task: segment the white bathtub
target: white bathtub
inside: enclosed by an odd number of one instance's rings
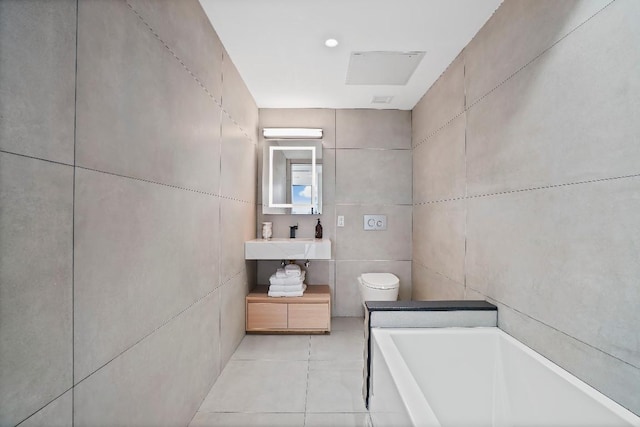
[[[369,408],[374,426],[442,426],[446,427],[481,426],[594,426],[640,426],[640,418],[497,328],[374,329],[372,330],[371,381]]]

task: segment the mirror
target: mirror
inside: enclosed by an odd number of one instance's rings
[[[322,141],[296,140],[265,140],[263,156],[263,214],[322,214]]]

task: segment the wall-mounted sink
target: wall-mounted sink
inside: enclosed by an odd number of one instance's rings
[[[308,260],[331,259],[331,243],[330,239],[299,238],[273,238],[268,240],[260,239],[256,239],[245,242],[245,259],[250,260],[265,260],[269,259],[276,260],[281,260],[285,259],[290,260]]]

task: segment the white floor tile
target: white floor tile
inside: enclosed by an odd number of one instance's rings
[[[305,419],[305,413],[218,413],[198,412],[188,427],[245,427],[249,426],[262,427],[303,427]],[[333,424],[337,426],[341,424]]]
[[[309,356],[309,335],[246,335],[231,358],[233,360],[279,360],[283,361],[302,360],[308,360]]]
[[[306,412],[334,413],[339,412],[366,412],[362,395],[363,371],[363,362],[359,361],[346,362],[334,361],[309,361],[309,373]]]
[[[305,420],[305,427],[366,427],[370,426],[369,413],[307,413]]]
[[[311,336],[311,343],[310,360],[362,360],[364,349],[364,337],[362,333],[358,331],[334,331],[329,335],[325,335]]]
[[[282,412],[304,412],[307,381],[308,361],[245,361],[231,360],[225,368],[201,406],[200,410],[204,412],[263,412],[267,413]]]

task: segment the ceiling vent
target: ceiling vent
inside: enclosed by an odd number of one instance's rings
[[[346,84],[351,85],[405,85],[409,80],[424,56],[426,52],[418,51],[405,52],[385,51],[372,51],[368,52],[352,52],[350,58],[349,67],[347,73]]]
[[[376,104],[390,104],[393,98],[393,96],[374,96],[372,99],[371,103]]]

